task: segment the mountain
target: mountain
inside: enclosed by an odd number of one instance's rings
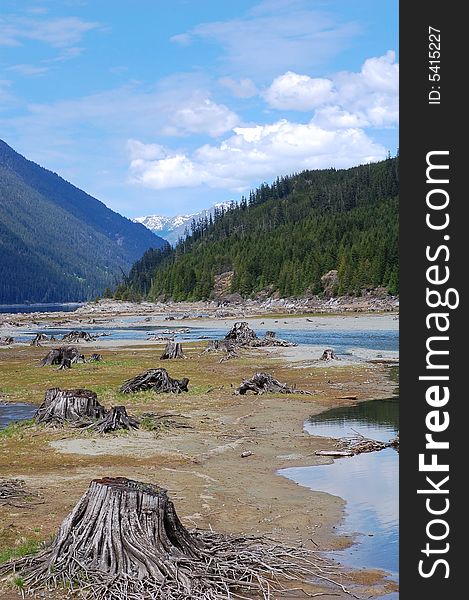
[[[150,248],[162,248],[166,242],[148,231],[144,226],[134,223],[108,208],[104,204],[53,173],[26,159],[0,139],[0,303],[49,302],[74,301],[90,299],[101,293],[108,286],[114,286],[116,279]]]
[[[180,238],[185,236],[186,229],[190,231],[192,221],[195,220],[196,222],[203,218],[213,216],[215,210],[223,208],[228,210],[230,203],[218,203],[210,208],[199,212],[187,215],[181,215],[170,217],[155,215],[151,215],[132,219],[135,223],[140,223],[169,242],[174,245],[178,242]]]
[[[118,298],[145,296],[150,299],[169,298],[176,300],[194,300],[225,296],[236,292],[245,297],[272,295],[284,297],[325,293],[358,295],[367,288],[385,288],[390,294],[397,294],[399,283],[398,245],[399,205],[399,165],[397,157],[383,161],[342,170],[329,169],[303,172],[287,177],[278,178],[271,185],[265,184],[225,210],[216,210],[212,220],[200,219],[191,235],[172,248],[148,251],[132,268],[125,282],[118,287],[115,293]]]

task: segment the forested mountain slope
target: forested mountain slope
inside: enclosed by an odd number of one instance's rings
[[[0,303],[27,302],[73,301],[93,298],[104,290],[106,286],[113,285],[123,269],[127,271],[132,263],[139,259],[148,248],[164,246],[165,242],[140,225],[134,223],[109,209],[102,203],[53,173],[26,159],[0,140]]]
[[[321,276],[332,270],[338,270],[338,279],[332,292],[338,294],[359,294],[365,288],[385,287],[392,294],[398,293],[399,276],[398,257],[398,208],[399,170],[397,157],[382,162],[341,170],[334,169],[309,171],[278,179],[270,185],[264,184],[227,210],[216,211],[213,219],[204,219],[192,224],[192,235],[172,250],[150,251],[134,265],[125,281],[116,291],[117,297],[142,295],[151,299],[170,297],[176,300],[192,300],[210,298],[221,279],[228,283],[229,292],[237,292],[246,297],[260,292],[275,293],[283,297],[322,293]]]

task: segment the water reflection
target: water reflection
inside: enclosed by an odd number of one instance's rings
[[[354,535],[357,543],[347,549],[333,553],[334,557],[342,563],[357,568],[379,568],[388,571],[396,579],[398,572],[398,483],[399,454],[391,448],[379,452],[367,453],[348,458],[336,459],[333,464],[310,467],[282,469],[281,474],[311,489],[339,496],[346,500],[346,515],[338,533]],[[313,435],[333,437],[344,437],[358,432],[370,438],[386,441],[395,436],[398,430],[399,404],[397,397],[389,400],[380,400],[361,403],[355,406],[331,410],[309,419],[305,425],[306,430]]]

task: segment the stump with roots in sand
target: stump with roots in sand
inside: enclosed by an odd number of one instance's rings
[[[326,361],[335,360],[339,360],[333,349],[327,348],[329,349],[325,349],[320,359],[321,360]]]
[[[62,425],[67,422],[78,424],[87,424],[105,416],[105,408],[98,402],[96,393],[90,390],[80,389],[62,390],[58,388],[52,388],[46,391],[44,400],[35,414],[35,419],[38,424],[43,424]]]
[[[160,360],[175,359],[185,359],[186,357],[183,352],[182,348],[182,344],[180,342],[176,342],[172,340],[169,340],[162,355],[161,354]]]
[[[139,421],[128,414],[125,406],[117,406],[111,408],[101,419],[88,426],[88,429],[102,433],[108,433],[123,429],[126,430],[139,429]]]
[[[301,394],[313,394],[310,391],[300,390],[291,387],[286,384],[281,383],[268,373],[257,373],[250,379],[244,380],[234,393],[236,394],[243,395],[250,391],[256,394],[261,394],[269,392],[274,393]]]
[[[284,588],[282,584],[288,579],[290,587],[297,587],[291,582],[304,581],[315,576],[333,585],[334,567],[314,551],[303,548],[293,548],[259,538],[234,537],[201,530],[189,531],[183,526],[164,488],[119,477],[94,480],[75,507],[62,523],[55,539],[37,554],[10,561],[0,566],[0,575],[12,574],[21,578],[24,591],[60,589],[77,593],[79,597],[100,600],[223,600],[257,596],[266,600]]]
[[[80,361],[85,361],[84,357],[75,346],[65,346],[63,347],[57,348],[50,350],[48,354],[44,357],[40,363],[40,366],[60,365],[62,367],[63,364],[67,365],[62,368],[70,368],[71,365]]]
[[[147,390],[151,390],[157,393],[179,393],[188,391],[189,378],[184,378],[180,380],[171,378],[165,368],[158,369],[150,369],[124,382],[120,389],[121,393],[132,393]]]
[[[229,341],[235,346],[247,346],[251,345],[254,341],[258,340],[257,334],[250,328],[247,322],[235,322],[231,330],[225,335],[225,340]]]

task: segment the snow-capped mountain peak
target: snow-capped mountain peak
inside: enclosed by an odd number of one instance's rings
[[[190,225],[193,220],[198,221],[200,218],[209,217],[209,215],[214,213],[215,209],[227,208],[231,205],[225,202],[223,203],[218,203],[209,208],[196,213],[185,215],[179,215],[172,217],[157,215],[151,215],[133,218],[134,222],[140,223],[172,244],[175,244],[179,238],[184,236],[186,228],[190,229]]]

